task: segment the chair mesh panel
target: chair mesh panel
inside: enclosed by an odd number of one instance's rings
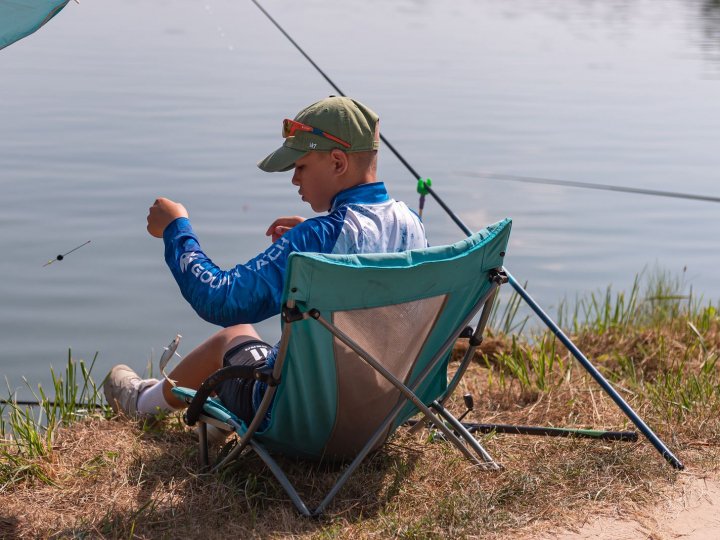
[[[406,384],[422,349],[444,306],[447,294],[409,302],[379,307],[346,311],[338,311],[333,314],[333,323],[346,334],[362,349],[379,362],[399,380]],[[338,391],[336,421],[326,448],[326,456],[339,458],[354,456],[367,442],[401,396],[400,392],[378,372],[341,341],[335,338],[334,345]],[[380,439],[378,446],[382,444],[389,433]]]

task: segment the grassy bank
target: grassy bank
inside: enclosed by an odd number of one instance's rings
[[[720,306],[693,298],[679,280],[657,273],[624,293],[598,293],[559,310],[562,325],[629,403],[687,465],[687,473],[673,471],[644,439],[636,443],[496,435],[483,436],[483,445],[505,468],[497,473],[472,468],[446,443],[400,432],[384,449],[373,456],[340,493],[326,518],[317,521],[300,518],[267,469],[256,458],[247,459],[221,475],[198,475],[196,446],[193,436],[175,416],[150,425],[112,418],[98,395],[99,379],[86,364],[69,359],[63,374],[54,375],[52,393],[37,392],[41,408],[6,404],[0,434],[0,537],[115,538],[207,538],[284,536],[373,538],[508,537],[578,524],[591,513],[628,512],[653,505],[685,475],[717,475],[720,468]],[[458,413],[465,410],[459,395],[473,393],[476,409],[465,419],[470,421],[626,430],[634,427],[550,333],[529,330],[513,298],[495,312],[492,332],[474,361],[452,407]],[[315,503],[338,475],[336,466],[286,462],[303,493]],[[462,355],[463,344],[457,345],[455,356]],[[521,338],[514,333],[524,327]]]

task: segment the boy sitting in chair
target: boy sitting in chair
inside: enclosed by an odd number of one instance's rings
[[[284,144],[259,163],[259,168],[267,172],[293,171],[292,181],[302,198],[317,213],[327,213],[307,220],[299,216],[277,218],[266,231],[273,241],[269,248],[246,263],[227,270],[219,269],[202,250],[182,204],[163,198],[157,199],[149,211],[147,229],[150,234],[164,240],[166,261],[185,298],[201,317],[224,328],[186,355],[169,375],[179,386],[198,388],[207,377],[226,365],[244,365],[252,367],[273,366],[277,349],[262,340],[251,324],[279,314],[287,260],[291,252],[313,252],[346,254],[395,252],[428,247],[420,218],[403,203],[390,199],[383,183],[376,180],[379,118],[371,109],[348,97],[329,97],[307,107],[292,120],[283,120]],[[186,407],[184,403],[172,394],[170,380],[142,379],[128,366],[116,365],[104,383],[105,397],[115,411],[135,418]],[[225,406],[248,424],[262,398],[262,389],[253,380],[235,379],[223,383],[218,393]]]

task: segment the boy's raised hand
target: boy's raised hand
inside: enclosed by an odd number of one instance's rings
[[[305,218],[298,216],[286,216],[277,218],[268,228],[266,232],[266,236],[271,236],[272,242],[277,241],[281,236],[294,227],[305,220]]]
[[[183,205],[166,198],[161,197],[155,200],[154,204],[149,208],[149,212],[147,218],[147,230],[153,236],[159,238],[163,238],[163,232],[168,225],[177,218],[184,217],[188,217],[188,213]]]

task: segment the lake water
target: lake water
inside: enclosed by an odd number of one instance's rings
[[[655,264],[680,275],[707,299],[720,299],[720,204],[478,179],[468,171],[553,178],[720,196],[720,2],[683,0],[466,0],[265,1],[265,6],[347,93],[367,103],[381,115],[384,134],[473,230],[510,215],[515,221],[506,265],[544,307],[606,286],[627,289],[636,273]],[[163,259],[163,243],[145,233],[146,210],[158,195],[184,202],[207,253],[223,267],[245,261],[267,246],[264,230],[276,215],[309,214],[290,183],[290,174],[264,174],[254,164],[281,143],[279,124],[304,106],[334,91],[249,1],[234,0],[73,3],[37,33],[0,52],[0,373],[16,389],[23,379],[48,384],[50,366],[61,367],[70,347],[75,357],[89,359],[98,351],[98,376],[120,361],[142,369],[178,331],[183,334],[182,354],[215,330],[198,319],[181,297]],[[416,207],[415,180],[386,149],[381,155],[380,174],[394,196]],[[431,199],[424,212],[432,244],[456,241],[462,233]],[[278,337],[278,320],[262,322],[260,331],[269,341]],[[46,268],[44,262],[90,239],[92,243]]]

